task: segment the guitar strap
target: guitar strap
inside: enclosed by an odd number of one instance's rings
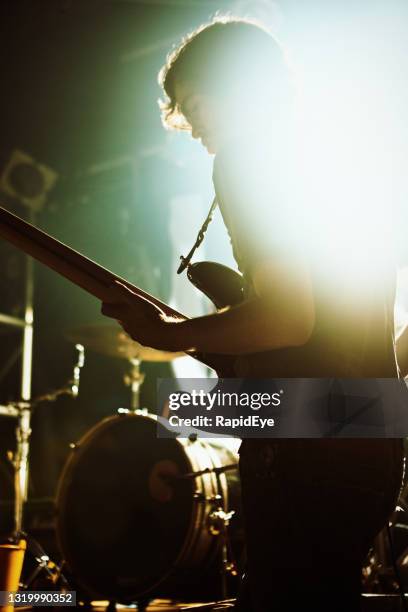
[[[214,197],[208,214],[204,222],[199,231],[195,242],[193,246],[186,257],[180,255],[181,262],[177,270],[177,274],[181,273],[188,267],[193,256],[196,250],[202,242],[209,225],[212,220],[214,212],[218,204],[216,196]]]

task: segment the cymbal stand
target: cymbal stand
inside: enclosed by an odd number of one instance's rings
[[[17,450],[13,458],[8,452],[8,458],[12,461],[14,468],[15,507],[14,518],[14,538],[22,532],[22,508],[27,496],[29,439],[31,432],[31,417],[30,407],[31,393],[34,313],[34,263],[31,257],[25,256],[24,290],[24,312],[22,320],[0,313],[0,323],[10,326],[20,327],[22,331],[22,344],[21,377],[20,390],[22,401],[17,403],[11,403],[6,406],[0,406],[0,415],[18,418],[18,426],[16,431],[17,441]],[[31,208],[28,212],[28,221],[34,224],[35,218],[34,212]]]
[[[29,452],[31,432],[31,417],[33,409],[41,402],[55,402],[57,398],[63,395],[68,395],[72,397],[77,397],[79,391],[80,371],[84,364],[84,346],[76,344],[77,358],[73,371],[73,376],[64,387],[31,400],[24,400],[16,402],[11,402],[5,406],[0,406],[0,415],[12,417],[17,419],[16,436],[16,448],[14,452],[9,451],[7,456],[14,469],[14,490],[15,494],[14,515],[14,525],[12,539],[17,541],[24,534],[23,525],[23,509],[28,496],[29,462]]]
[[[124,379],[125,385],[130,387],[131,395],[131,402],[130,406],[132,412],[137,411],[140,407],[140,388],[143,383],[145,378],[145,374],[140,371],[141,360],[136,358],[130,358],[129,362],[131,366],[128,372],[125,374]]]

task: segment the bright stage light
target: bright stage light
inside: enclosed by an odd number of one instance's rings
[[[269,184],[276,175],[277,190],[270,189],[269,196],[262,180],[251,191],[255,202],[266,200],[262,214],[270,219],[264,225],[276,228],[273,236],[262,235],[262,227],[252,241],[261,240],[265,246],[295,244],[312,259],[324,290],[331,293],[343,288],[357,299],[382,289],[389,276],[387,266],[398,251],[407,251],[405,233],[400,229],[408,220],[408,181],[406,174],[408,124],[405,114],[408,107],[408,87],[405,77],[408,53],[407,19],[408,8],[398,1],[342,6],[322,3],[320,11],[298,6],[290,11],[282,4],[283,19],[278,34],[292,57],[299,93],[296,138],[301,147],[298,159],[257,159],[257,176],[265,175]],[[279,200],[279,188],[286,201],[284,210],[277,213],[273,202]],[[283,130],[273,148],[281,152],[285,150],[285,134]]]

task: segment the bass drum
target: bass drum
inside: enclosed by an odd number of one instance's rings
[[[158,421],[154,416],[140,413],[129,413],[105,419],[93,428],[75,445],[62,473],[57,494],[57,535],[61,552],[75,583],[87,598],[101,598],[127,603],[149,596],[172,597],[187,597],[189,586],[195,596],[217,597],[220,593],[221,539],[212,534],[210,515],[215,508],[213,499],[222,499],[224,508],[237,510],[237,516],[232,519],[229,529],[231,546],[241,556],[243,538],[239,520],[240,489],[237,470],[226,471],[217,478],[213,472],[192,477],[192,473],[233,464],[237,466],[238,455],[226,447],[201,439],[157,438]]]

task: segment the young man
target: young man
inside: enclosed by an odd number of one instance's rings
[[[236,376],[250,378],[397,377],[394,351],[392,314],[395,286],[395,268],[385,257],[382,291],[374,291],[368,280],[367,289],[348,275],[353,271],[366,272],[356,250],[351,261],[340,243],[333,259],[333,245],[324,236],[312,234],[317,212],[303,191],[302,164],[291,74],[280,46],[270,34],[255,24],[238,20],[220,20],[203,27],[185,39],[170,56],[160,75],[167,102],[163,109],[166,125],[189,130],[215,158],[213,179],[218,202],[230,236],[234,255],[245,282],[245,300],[239,305],[208,316],[177,322],[165,318],[157,308],[118,285],[112,292],[112,304],[103,304],[103,313],[119,320],[125,330],[142,344],[172,351],[194,351],[234,355]],[[315,611],[358,611],[361,565],[371,542],[393,510],[401,482],[402,450],[401,440],[371,439],[268,439],[244,441],[239,451],[247,549],[247,578],[236,608],[248,612],[293,612],[298,604]],[[333,291],[333,274],[338,274],[342,284],[342,294]]]

